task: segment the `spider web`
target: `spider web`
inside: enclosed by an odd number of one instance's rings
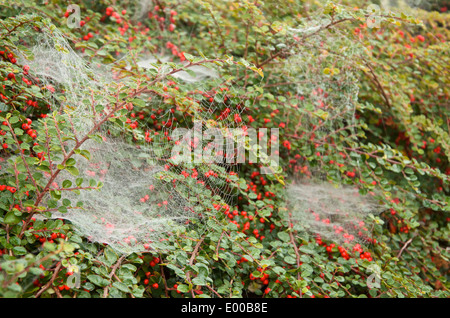
[[[186,110],[173,112],[167,107],[166,98],[151,93],[140,96],[146,103],[145,111],[150,111],[159,124],[139,123],[140,128],[146,128],[144,135],[131,129],[128,122],[122,127],[107,123],[98,131],[94,131],[95,124],[111,110],[111,95],[122,85],[128,85],[125,78],[117,82],[122,70],[115,65],[90,65],[74,51],[60,32],[45,30],[33,39],[31,54],[22,54],[22,63],[30,65],[30,72],[52,91],[62,89],[63,95],[53,96],[47,100],[53,111],[61,111],[72,126],[71,131],[61,131],[64,142],[64,148],[68,151],[75,146],[73,139],[79,140],[87,134],[98,135],[82,143],[79,151],[89,152],[89,160],[77,155],[76,167],[80,174],[75,176],[63,169],[52,185],[51,189],[60,189],[64,180],[84,188],[80,191],[61,191],[61,200],[82,201],[84,205],[68,206],[67,212],[52,213],[52,218],[62,218],[70,221],[79,233],[93,242],[107,244],[119,252],[126,254],[151,250],[160,251],[169,248],[166,237],[179,233],[188,225],[195,226],[197,231],[204,230],[205,224],[202,220],[206,214],[214,214],[233,205],[238,167],[234,141],[241,136],[234,136],[231,128],[243,126],[240,116],[243,109],[232,86],[220,77],[218,72],[202,67],[196,67],[190,72],[181,72],[165,79],[167,86],[181,86],[183,91],[187,90],[193,112]],[[174,147],[181,145],[181,150],[197,155],[194,161],[185,156],[179,161],[179,154],[174,152]],[[198,141],[190,136],[205,135],[225,136],[229,138],[203,138]],[[173,135],[177,128],[184,128],[183,133],[180,139]],[[159,73],[163,74],[168,70],[167,66],[158,63]],[[87,189],[95,188],[99,181],[104,185],[99,191]],[[211,206],[206,205],[207,199],[212,199],[218,203]],[[209,156],[200,156],[206,149]],[[46,118],[46,122],[50,125],[51,121]]]
[[[290,56],[286,65],[287,82],[291,82],[297,92],[300,102],[296,108],[300,115],[299,132],[300,137],[307,138],[315,147],[315,152],[322,157],[330,152],[330,145],[343,133],[349,142],[357,138],[357,120],[355,115],[359,89],[359,67],[356,62],[363,53],[364,47],[344,31],[337,29],[330,33],[326,28],[331,22],[328,16],[317,13],[314,19],[301,19],[297,28],[290,29],[290,33],[297,42],[307,37],[307,43],[302,43],[296,53]],[[321,169],[322,159],[310,164],[308,160],[303,164],[309,168],[299,181],[291,175],[292,184],[288,185],[286,191],[286,203],[287,211],[281,217],[293,225],[294,229],[305,235],[317,236],[322,239],[348,246],[356,244],[366,244],[372,241],[371,230],[365,222],[368,215],[380,213],[383,208],[371,194],[364,196],[360,194],[357,186],[344,185],[345,180],[338,174],[333,174],[333,179],[339,179],[333,184],[328,181],[328,170]],[[352,158],[358,167],[360,158]]]
[[[289,213],[286,217],[292,224],[295,230],[315,236],[325,240],[348,246],[353,246],[357,244],[365,245],[372,242],[371,230],[365,220],[370,214],[375,215],[382,212],[385,209],[382,204],[378,203],[373,193],[365,196],[360,194],[357,187],[338,185],[333,184],[316,180],[301,180],[303,181],[290,185],[287,190],[288,206]]]

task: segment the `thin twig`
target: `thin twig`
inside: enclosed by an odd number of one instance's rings
[[[165,294],[167,298],[169,297],[168,292],[168,286],[166,280],[164,271],[163,266],[160,266],[160,270],[162,278],[163,278],[163,282],[165,287]]]
[[[62,266],[62,263],[60,262],[58,262],[53,274],[49,282],[40,289],[35,296],[35,298],[39,298],[41,294],[45,291],[51,286],[52,286]]]
[[[204,235],[197,243],[192,253],[191,257],[189,261],[189,265],[192,266],[194,263],[195,257],[198,252],[199,248],[205,237]],[[192,283],[190,277],[191,272],[189,270],[186,274],[186,278],[191,285],[192,285]],[[191,288],[191,294],[194,299],[195,297],[193,289],[193,288]]]
[[[296,255],[297,271],[298,269],[297,276],[297,280],[299,281],[301,280],[300,271],[300,256],[299,251],[295,242],[295,240],[294,236],[292,232],[292,227],[290,232],[289,230],[289,234],[291,242],[294,248],[294,251]],[[301,290],[299,290],[299,294],[300,298],[302,298],[302,294]]]
[[[63,297],[60,292],[56,286],[53,286],[53,290],[54,290],[57,296],[57,298],[63,298]]]
[[[125,257],[125,255],[121,256],[114,266],[113,265],[112,270],[109,276],[110,280],[114,276],[117,269],[118,268]],[[106,298],[108,295],[108,288],[112,285],[110,284],[104,288],[103,298]]]
[[[225,231],[222,231],[221,235],[218,241],[216,249],[216,256],[218,260],[219,258],[219,251],[221,239],[222,239],[224,234],[225,234]]]
[[[399,260],[403,252],[412,241],[415,238],[413,237],[409,239],[403,246],[400,250],[398,254],[397,253],[397,257]]]

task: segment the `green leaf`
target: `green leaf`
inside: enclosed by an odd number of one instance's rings
[[[135,98],[131,101],[133,105],[143,108],[146,106],[146,102],[144,100],[137,98]]]
[[[121,282],[114,282],[112,285],[118,289],[126,293],[130,293],[130,290],[127,285]]]
[[[299,250],[305,253],[310,254],[315,254],[315,251],[309,247],[305,245],[301,246],[300,246]]]
[[[142,298],[143,296],[143,292],[144,294],[145,288],[142,286],[137,286],[134,290],[133,288],[132,294],[137,298]]]
[[[179,284],[177,287],[177,290],[182,293],[187,293],[189,291],[189,287],[187,285],[183,284]]]
[[[301,275],[302,277],[306,277],[310,276],[313,272],[313,268],[310,265],[306,264],[302,264],[301,267]]]
[[[64,180],[62,183],[62,187],[64,188],[68,188],[72,186],[72,182],[69,180]]]
[[[67,166],[72,166],[76,164],[76,160],[74,158],[71,158],[67,159],[67,160],[65,164]]]
[[[285,262],[289,264],[293,264],[292,265],[296,264],[296,259],[294,257],[290,256],[286,256],[284,259]]]
[[[87,276],[88,280],[94,284],[101,287],[104,287],[109,285],[109,281],[101,277],[102,276],[92,274]]]
[[[194,277],[196,278],[192,279],[192,283],[196,285],[203,286],[205,286],[207,284],[206,280],[202,277]]]
[[[117,261],[118,257],[117,258],[117,253],[112,250],[113,249],[109,248],[110,247],[106,248],[104,252],[106,257],[111,264],[113,264]]]
[[[11,125],[19,122],[19,117],[15,116],[12,116],[9,120],[9,122]]]
[[[11,211],[7,213],[4,219],[4,223],[11,225],[13,225],[19,223],[21,220],[21,218],[15,215],[13,211]]]
[[[288,233],[284,232],[278,232],[277,236],[284,242],[288,242],[290,239],[290,237]]]
[[[62,213],[66,213],[68,211],[66,207],[64,206],[60,206],[58,209],[58,211]]]
[[[66,166],[66,170],[74,176],[78,176],[79,175],[79,171],[76,167],[72,166],[68,166],[67,168]]]
[[[18,256],[19,255],[23,255],[27,254],[27,249],[26,251],[25,247],[21,246],[17,246],[12,249],[14,254],[14,255]]]
[[[83,182],[83,178],[77,178],[75,181],[77,186],[80,187],[81,186]]]

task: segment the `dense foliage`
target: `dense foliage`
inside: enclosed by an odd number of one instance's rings
[[[78,1],[81,17],[80,27],[70,27],[70,1],[2,1],[0,7],[0,237],[0,296],[5,297],[302,297],[449,297],[450,127],[450,16],[443,0],[423,9],[384,11],[383,6],[374,11],[369,2],[348,0],[341,3],[291,0],[263,1],[162,0],[158,1]],[[242,163],[237,171],[204,171],[222,185],[216,193],[200,182],[188,181],[184,184],[195,192],[192,203],[200,217],[179,225],[164,238],[164,248],[122,254],[111,246],[90,240],[65,219],[51,216],[78,208],[80,214],[89,202],[70,202],[62,192],[98,191],[101,196],[103,184],[100,179],[85,180],[79,176],[81,159],[95,157],[82,147],[85,142],[107,133],[137,147],[150,145],[176,121],[189,127],[200,114],[202,103],[215,107],[217,118],[224,118],[232,108],[231,122],[248,128],[280,128],[279,168],[272,174],[261,174],[259,164]],[[362,227],[370,234],[359,244],[343,241],[338,230],[325,238],[305,228],[301,214],[289,204],[291,187],[306,180],[357,188],[361,196],[375,198],[379,207],[363,219]],[[95,113],[93,126],[84,133],[72,125],[77,116],[67,87],[35,73],[32,48],[42,34],[67,42],[89,67],[106,64],[113,80],[91,88],[91,96],[84,96],[85,108]],[[199,65],[212,68],[220,75],[216,81],[187,82],[172,75]],[[206,168],[203,164],[182,164],[165,176],[172,181],[189,178]],[[151,56],[160,56],[152,68],[142,68],[138,62]],[[69,278],[79,275],[80,286],[69,285]]]

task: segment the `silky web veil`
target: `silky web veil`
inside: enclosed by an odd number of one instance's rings
[[[356,128],[358,124],[355,116],[359,89],[359,73],[362,66],[360,56],[364,55],[364,47],[337,27],[332,33],[325,29],[332,22],[327,15],[319,15],[313,19],[300,19],[298,26],[288,31],[299,41],[304,38],[309,38],[306,44],[300,45],[296,53],[290,56],[286,64],[287,82],[291,82],[301,100],[296,110],[301,114],[298,126],[302,138],[308,138],[315,147],[314,155],[321,156],[325,153],[331,139],[339,136],[336,132],[344,133],[350,141],[357,140],[358,134]],[[291,181],[286,190],[286,210],[281,212],[283,219],[302,235],[312,235],[328,241],[345,245],[364,244],[371,242],[371,230],[364,222],[368,216],[380,213],[384,208],[375,198],[375,194],[361,195],[357,186],[347,185],[341,176],[335,176],[335,181],[331,182],[320,165],[313,167],[305,162],[308,170],[301,178],[291,177]],[[360,158],[352,158],[358,168]]]
[[[83,58],[73,51],[63,35],[55,29],[42,31],[35,39],[29,55],[22,55],[23,63],[30,65],[30,74],[38,77],[49,90],[62,89],[64,94],[58,99],[48,98],[50,111],[60,111],[72,129],[59,131],[58,136],[64,144],[63,151],[67,152],[74,147],[76,141],[87,135],[92,136],[78,148],[74,168],[61,171],[51,186],[52,189],[61,189],[61,202],[73,202],[62,211],[52,213],[52,218],[68,219],[80,234],[91,241],[108,245],[120,253],[127,254],[135,252],[165,250],[167,237],[195,223],[196,229],[201,232],[204,225],[201,221],[206,212],[214,213],[232,204],[236,194],[233,183],[237,181],[237,160],[195,160],[176,160],[182,153],[195,154],[195,148],[208,149],[214,159],[224,157],[220,150],[229,143],[234,147],[234,141],[231,129],[242,127],[241,115],[243,108],[234,106],[234,87],[219,77],[217,71],[198,65],[188,72],[182,72],[164,80],[168,86],[178,84],[190,90],[191,107],[196,109],[194,120],[197,124],[194,130],[189,112],[180,120],[164,105],[165,99],[151,92],[140,96],[158,121],[164,124],[159,131],[147,130],[145,137],[133,132],[124,133],[125,129],[106,122],[99,130],[94,129],[96,124],[111,108],[111,94],[122,85],[129,85],[125,80],[117,80],[119,71],[115,64],[107,65],[88,65]],[[167,74],[171,69],[152,60],[145,58],[138,65],[144,69],[157,68],[160,74]],[[217,138],[195,139],[196,134],[203,134],[212,129],[216,136],[230,136],[225,142]],[[202,198],[212,198],[221,203],[214,206],[204,206]],[[178,126],[183,127],[182,134],[171,135]],[[132,140],[146,140],[138,146]],[[76,185],[82,190],[68,191]],[[89,185],[82,183],[80,179],[89,180]],[[102,188],[96,190],[100,181]],[[174,153],[177,145],[179,151]],[[75,206],[75,202],[83,202]]]

